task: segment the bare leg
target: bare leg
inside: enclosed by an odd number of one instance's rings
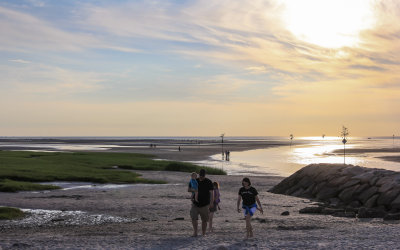
[[[251,223],[251,217],[248,213],[245,218],[246,220],[246,229],[247,235],[246,233],[247,237],[245,238],[249,238],[253,237],[253,233]]]
[[[193,229],[194,233],[193,231],[193,236],[196,237],[198,232],[198,221],[196,220],[192,220]]]
[[[202,221],[202,235],[205,236],[207,227],[207,221]]]
[[[209,215],[209,232],[213,232],[212,224],[213,216],[214,212],[210,212]]]

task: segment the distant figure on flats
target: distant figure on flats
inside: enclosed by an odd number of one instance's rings
[[[198,185],[198,202],[193,201],[192,206],[190,211],[190,215],[192,220],[193,232],[193,236],[196,237],[198,232],[198,216],[200,215],[202,223],[201,230],[202,228],[202,235],[205,236],[207,227],[207,224],[209,220],[209,208],[212,208],[214,205],[213,185],[211,180],[205,177],[206,173],[205,169],[201,169],[199,173],[199,178],[197,179]],[[194,191],[189,184],[188,192],[194,192]]]
[[[219,202],[220,204],[220,200],[219,183],[217,182],[213,182],[214,192],[214,206],[209,208],[209,232],[213,232],[213,217],[215,211],[216,213],[217,209],[217,207],[220,211]]]
[[[225,154],[226,157],[225,160],[228,161],[230,160],[230,151],[226,151]]]
[[[256,189],[255,188],[251,186],[251,183],[249,178],[244,178],[242,181],[242,189],[241,187],[239,191],[238,194],[237,206],[237,210],[240,214],[239,204],[240,206],[240,201],[243,200],[242,207],[244,210],[244,214],[246,222],[246,239],[254,237],[253,236],[253,232],[251,224],[251,218],[258,209],[263,215],[263,210],[260,202],[258,197],[258,193]],[[257,207],[257,203],[258,205],[260,207]]]
[[[189,183],[189,187],[193,190],[191,200],[194,201],[198,202],[198,183],[196,179],[197,179],[197,173],[194,172],[191,174],[191,178]]]

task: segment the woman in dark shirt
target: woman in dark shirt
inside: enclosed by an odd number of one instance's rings
[[[240,207],[239,209],[240,201],[243,200],[242,207],[244,210],[244,214],[246,221],[246,232],[247,230],[246,238],[250,238],[253,237],[253,233],[251,223],[251,218],[257,209],[263,214],[263,210],[260,202],[258,198],[258,194],[257,190],[253,187],[251,185],[249,178],[244,178],[242,181],[242,188],[240,188],[238,195],[237,205],[237,209],[240,214]],[[257,206],[258,203],[258,208]]]

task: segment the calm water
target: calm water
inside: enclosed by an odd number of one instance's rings
[[[340,138],[332,137],[318,137],[298,138],[302,144],[290,146],[285,146],[263,149],[252,150],[241,152],[231,152],[229,161],[222,160],[222,154],[214,155],[211,160],[196,162],[198,163],[226,170],[231,175],[259,175],[270,174],[282,176],[289,176],[306,165],[314,163],[343,163],[344,159],[343,154],[333,154],[332,152],[337,149],[343,149],[343,145]],[[385,161],[375,157],[380,156],[399,155],[395,153],[367,153],[361,154],[346,155],[346,164],[350,164],[373,168],[383,168],[396,171],[400,171],[400,163]],[[349,142],[346,144],[346,148],[387,148],[400,147],[400,140],[396,137],[394,141],[391,137],[381,137],[379,138],[349,138]]]
[[[221,154],[212,156],[210,160],[201,161],[194,162],[196,163],[223,169],[232,175],[261,175],[270,174],[282,176],[288,176],[306,165],[313,163],[343,163],[343,155],[331,153],[337,149],[343,149],[343,145],[340,138],[336,137],[304,137],[302,138],[295,138],[293,146],[283,146],[264,149],[251,150],[242,152],[231,152],[230,157],[230,161],[224,161]],[[64,143],[36,143],[34,139],[50,139],[45,137],[26,138],[26,142],[16,141],[18,142],[0,142],[0,148],[9,146],[24,147],[34,151],[44,147],[51,151],[87,150],[100,151],[106,151],[113,148],[120,147],[125,147],[123,141],[126,140],[144,140],[159,139],[164,140],[211,141],[220,142],[220,137],[67,137],[49,138],[52,139],[63,139]],[[396,155],[396,153],[364,153],[366,154],[346,155],[346,163],[356,165],[373,168],[383,168],[391,170],[400,171],[400,163],[385,161],[375,157],[379,156]],[[366,138],[349,138],[346,148],[400,148],[400,138],[384,137],[375,137],[370,139]],[[287,142],[290,140],[285,137],[225,137],[231,142],[244,140],[263,141]],[[68,143],[68,140],[93,140],[93,139],[102,141],[102,144],[90,143]],[[115,144],[111,142],[107,144],[107,140],[117,140],[123,143]],[[14,139],[10,137],[0,137],[0,139]],[[21,139],[21,137],[16,137],[16,139]]]

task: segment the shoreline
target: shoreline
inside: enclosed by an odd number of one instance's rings
[[[244,241],[245,225],[242,214],[237,213],[236,208],[237,195],[243,175],[206,175],[213,181],[218,181],[221,186],[221,210],[214,215],[214,233],[201,237],[191,238],[192,228],[189,214],[190,206],[190,195],[187,191],[187,183],[190,177],[189,173],[162,171],[144,171],[132,170],[144,178],[164,180],[169,184],[145,185],[130,185],[118,188],[106,189],[101,187],[92,189],[82,188],[37,192],[0,193],[1,206],[8,206],[26,209],[43,209],[38,214],[27,216],[28,224],[21,221],[0,221],[0,248],[65,249],[85,249],[89,248],[122,249],[254,249],[262,248],[269,249],[352,248],[366,248],[393,249],[398,247],[398,235],[399,221],[384,221],[380,219],[363,219],[334,217],[330,215],[320,215],[300,214],[299,209],[318,204],[307,199],[269,193],[268,190],[280,182],[284,177],[266,175],[250,177],[253,185],[259,192],[259,196],[265,212],[263,216],[258,212],[253,216],[252,223],[256,238]],[[123,150],[134,153],[152,153],[157,157],[173,160],[192,158],[204,159],[216,153],[221,153],[220,144],[204,146],[192,145],[179,151],[172,151],[177,145],[140,148],[113,148],[111,152]],[[271,144],[246,142],[233,145],[228,150],[233,152],[271,146]],[[288,216],[280,215],[287,210]]]
[[[117,140],[72,140],[50,139],[37,139],[27,140],[23,139],[17,140],[5,140],[0,139],[0,142],[17,143],[25,144],[22,146],[11,145],[5,146],[0,146],[0,150],[33,150],[56,151],[69,151],[110,152],[135,153],[153,155],[157,158],[165,160],[180,161],[199,161],[208,159],[211,155],[222,154],[222,148],[225,152],[227,150],[234,152],[289,145],[289,142],[277,141],[253,141],[249,140],[233,141],[226,140],[222,145],[220,141],[212,140],[193,140],[161,139]],[[90,148],[92,144],[96,144],[97,148],[83,150],[79,150],[78,146],[85,145]],[[155,144],[155,148],[150,146]],[[178,150],[180,146],[181,151]]]
[[[189,213],[190,207],[190,195],[187,191],[188,174],[179,172],[139,171],[144,177],[166,179],[170,184],[167,189],[162,185],[129,186],[124,188],[107,190],[97,189],[89,191],[84,189],[60,190],[48,192],[23,192],[15,194],[7,193],[0,194],[0,198],[6,205],[34,209],[54,210],[60,211],[47,218],[47,222],[37,225],[26,226],[20,221],[9,227],[4,221],[0,221],[1,248],[22,247],[34,249],[44,248],[53,249],[61,248],[82,249],[90,248],[119,249],[251,249],[264,248],[268,249],[319,248],[368,248],[393,249],[398,246],[398,229],[400,222],[386,222],[381,219],[360,219],[335,217],[328,215],[318,215],[300,214],[299,209],[318,204],[307,199],[275,194],[266,191],[281,181],[283,177],[263,176],[250,177],[253,185],[259,192],[259,196],[265,212],[262,216],[258,211],[253,217],[252,222],[255,235],[254,239],[244,240],[245,226],[242,214],[236,211],[237,192],[243,176],[206,176],[212,180],[220,182],[221,188],[221,209],[214,216],[214,233],[207,234],[205,238],[201,237],[191,237],[192,231]],[[121,218],[120,223],[106,219],[111,217]],[[72,218],[80,219],[81,225],[73,224]],[[286,211],[290,212],[288,216],[280,215]]]
[[[395,153],[399,154],[400,152],[400,148],[349,148],[351,149],[346,149],[346,154],[350,154],[348,155],[355,154],[376,153]],[[379,158],[384,160],[387,161],[396,162],[400,162],[400,155],[393,155],[391,156],[377,156],[374,158]],[[328,154],[343,154],[343,149],[338,149],[333,151]]]

